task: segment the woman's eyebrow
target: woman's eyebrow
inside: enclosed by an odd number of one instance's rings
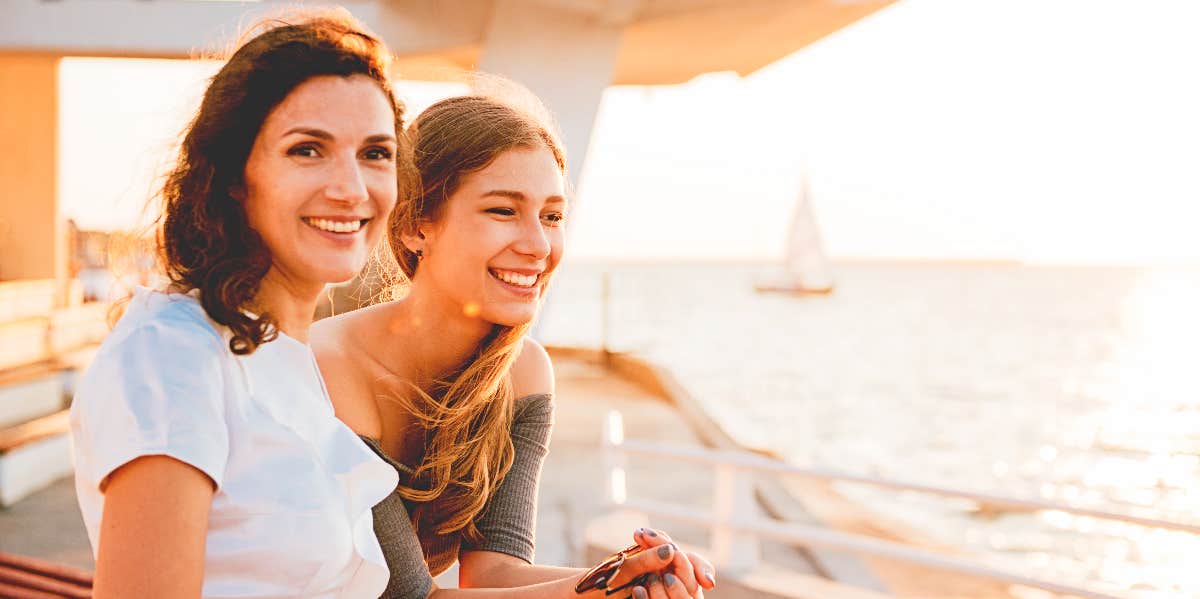
[[[480,198],[491,197],[500,197],[510,199],[517,201],[525,201],[527,198],[522,192],[513,190],[495,189],[481,194]]]
[[[327,140],[331,140],[335,137],[330,133],[324,130],[308,127],[295,127],[285,132],[284,136],[295,134],[300,134]]]
[[[481,198],[492,197],[500,197],[523,202],[528,199],[526,195],[519,191],[511,190],[497,189],[488,191],[480,195]],[[565,203],[566,199],[560,195],[551,195],[546,198],[545,203]]]
[[[295,127],[284,133],[284,136],[295,134],[300,134],[317,138],[329,141],[333,140],[335,136],[331,133],[322,129],[307,127]],[[365,138],[364,143],[377,143],[386,142],[397,143],[397,139],[395,135],[391,133],[381,133],[369,136]]]

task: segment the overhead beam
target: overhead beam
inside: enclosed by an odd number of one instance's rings
[[[891,4],[895,0],[762,0],[735,2],[720,0],[673,0],[652,2],[625,28],[614,71],[614,84],[647,85],[681,83],[705,72],[732,71],[746,75],[842,29]]]
[[[890,0],[530,0],[521,6],[535,15],[562,15],[571,21],[620,28],[620,43],[610,83],[640,85],[681,83],[705,72],[732,71],[745,75],[849,25],[894,2]],[[0,52],[24,52],[63,55],[184,58],[227,50],[240,30],[264,14],[326,0],[268,0],[254,3],[183,0],[5,0],[0,26]],[[494,0],[343,0],[342,4],[383,38],[401,61],[401,72],[436,78],[439,69],[472,70],[479,65],[495,12],[509,10]],[[533,34],[555,35],[553,22]]]
[[[52,2],[40,0],[10,0],[5,3],[4,18],[0,23],[0,44],[6,52],[51,53],[61,55],[119,56],[178,58],[213,52],[234,39],[248,8],[246,4],[165,0],[149,2],[134,0],[67,0]],[[270,3],[253,9],[270,9]]]
[[[0,51],[11,53],[35,53],[61,55],[169,58],[185,58],[217,54],[229,49],[241,31],[263,17],[309,5],[320,7],[330,3],[317,0],[268,0],[261,2],[213,2],[193,0],[5,0],[0,25]],[[343,0],[339,4],[386,40],[391,50],[400,55],[426,53],[478,42],[489,11],[489,2],[476,0]]]
[[[54,56],[0,55],[0,136],[10,149],[0,161],[0,239],[0,280],[29,279],[54,279],[63,283],[66,273],[66,255],[64,223],[59,220],[57,191],[58,128],[58,59]]]
[[[573,184],[577,184],[586,156],[594,122],[604,90],[611,84],[614,64],[622,28],[567,9],[549,7],[534,0],[496,0],[486,32],[479,69],[484,72],[502,75],[526,85],[552,110],[561,130],[568,157],[568,172]]]

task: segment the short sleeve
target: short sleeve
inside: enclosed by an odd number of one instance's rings
[[[390,576],[387,588],[381,599],[424,599],[432,588],[433,579],[428,570],[417,535],[413,528],[403,501],[398,493],[394,492],[373,508],[374,528],[390,572]]]
[[[77,454],[84,454],[87,459],[77,459],[77,467],[89,470],[78,473],[104,491],[108,476],[119,467],[139,457],[154,455],[166,455],[195,467],[204,473],[220,488],[228,456],[229,436],[225,416],[225,389],[221,366],[223,346],[220,337],[207,323],[160,318],[140,325],[101,349],[79,387],[72,410],[74,442]]]
[[[477,524],[484,541],[475,545],[464,540],[463,551],[480,550],[504,553],[532,563],[534,558],[536,515],[539,482],[544,462],[549,450],[549,442],[553,425],[553,403],[551,394],[525,396],[517,401],[511,432],[515,455],[513,465],[490,500],[484,515]]]
[[[394,491],[372,508],[374,530],[391,574],[386,590],[380,599],[423,599],[429,594],[434,582],[426,563],[420,541],[414,529],[403,499],[398,492]],[[366,437],[362,437],[365,444],[384,461],[394,466],[398,464],[379,447],[378,442]]]

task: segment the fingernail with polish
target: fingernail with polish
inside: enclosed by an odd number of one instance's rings
[[[658,550],[658,556],[662,559],[666,559],[671,556],[672,547],[669,545],[661,545]]]
[[[648,587],[659,582],[660,578],[658,574],[654,573],[650,573],[645,582],[646,586]]]
[[[670,573],[666,573],[663,577],[663,581],[665,586],[670,587],[674,586],[676,579],[674,575]]]
[[[646,590],[639,586],[633,589],[633,596],[637,599],[647,599],[647,594]]]
[[[705,576],[709,582],[715,585],[715,579],[714,575],[710,572],[705,572]]]
[[[657,537],[657,533],[652,529],[645,529],[648,535],[652,537]]]

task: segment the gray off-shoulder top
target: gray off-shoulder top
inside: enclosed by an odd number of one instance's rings
[[[485,540],[477,544],[464,540],[459,534],[437,535],[431,531],[422,531],[423,538],[419,538],[409,516],[411,506],[395,491],[373,508],[374,528],[391,573],[390,580],[383,599],[424,599],[432,588],[433,578],[453,565],[460,552],[480,550],[504,553],[533,563],[538,483],[548,447],[553,421],[553,402],[550,394],[538,394],[516,399],[511,434],[515,452],[512,467],[493,494],[476,525]],[[403,480],[412,475],[414,469],[393,459],[383,451],[377,439],[362,437],[366,444],[399,472]]]

